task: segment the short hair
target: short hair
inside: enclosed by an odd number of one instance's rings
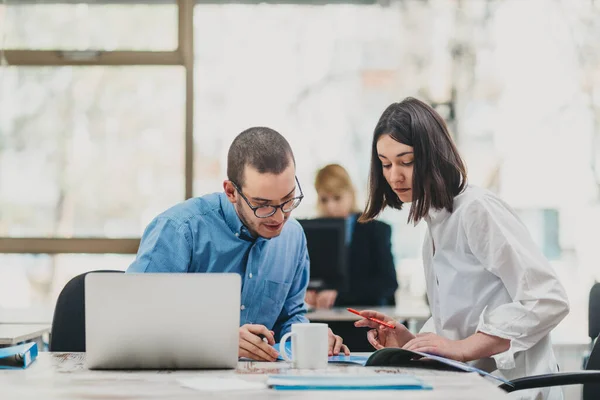
[[[274,130],[266,127],[252,127],[240,133],[234,140],[229,148],[227,160],[227,171],[228,179],[233,182],[241,188],[245,182],[245,167],[249,165],[257,169],[259,173],[265,173],[280,174],[289,166],[291,161],[295,166],[295,160],[291,147],[285,138],[280,134]]]
[[[399,103],[393,103],[382,114],[374,131],[372,145],[368,200],[366,210],[359,221],[365,222],[374,218],[388,206],[397,209],[402,209],[402,202],[384,178],[381,162],[378,157],[377,142],[384,135],[389,135],[392,139],[414,148],[414,164],[412,184],[412,202],[407,221],[417,223],[428,214],[431,207],[452,212],[454,197],[463,191],[467,184],[467,176],[465,164],[461,158],[442,117],[430,106],[419,100],[409,97]]]
[[[356,202],[356,192],[351,180],[351,177],[345,168],[338,164],[329,164],[320,169],[316,174],[314,186],[317,192],[324,192],[336,195],[345,191],[350,192],[353,197],[352,209],[357,209]]]

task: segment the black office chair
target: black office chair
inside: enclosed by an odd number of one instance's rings
[[[103,273],[107,272],[122,273],[125,271],[111,270],[100,270],[83,273],[71,279],[62,290],[59,296],[55,307],[51,332],[49,350],[55,352],[86,352],[85,333],[85,276],[89,273]]]
[[[591,339],[600,337],[600,283],[596,282],[590,291],[588,315],[588,333]],[[597,384],[589,384],[584,386],[583,391],[583,399],[600,399],[600,378]],[[597,349],[595,354],[592,347],[592,351],[587,361],[586,370],[600,370],[600,350]],[[597,344],[600,340],[596,338],[596,343],[592,342],[592,346],[598,348],[600,344]]]
[[[512,386],[504,384],[499,387],[508,392],[527,389],[578,384],[583,384],[583,400],[595,400],[600,399],[600,338],[598,337],[600,333],[600,283],[596,283],[592,288],[590,292],[589,305],[589,336],[594,339],[590,355],[584,371],[566,372],[533,376],[521,378],[511,381]]]
[[[600,335],[600,282],[596,282],[592,287],[590,291],[589,301],[589,305],[588,318],[589,324],[588,330],[589,336],[592,340]]]

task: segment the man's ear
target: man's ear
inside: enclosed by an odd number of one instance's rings
[[[237,203],[236,202],[236,198],[237,194],[235,188],[230,180],[224,180],[223,185],[224,191],[227,196],[228,200],[233,204]]]

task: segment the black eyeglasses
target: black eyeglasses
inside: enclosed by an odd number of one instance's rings
[[[281,209],[283,213],[288,213],[298,207],[302,200],[304,196],[300,185],[296,176],[295,178],[296,182],[300,191],[300,195],[282,203],[278,205],[271,205],[253,206],[242,192],[240,188],[232,180],[231,182],[234,187],[240,195],[245,201],[248,205],[253,211],[256,217],[261,218],[267,218],[273,215],[277,212],[277,209]]]

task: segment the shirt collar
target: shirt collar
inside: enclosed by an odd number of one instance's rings
[[[441,223],[443,221],[451,214],[446,208],[441,209],[437,209],[430,207],[428,214],[425,218],[428,223],[435,224]],[[463,191],[454,197],[453,202],[453,207],[457,206],[456,205],[456,198],[464,193],[469,188],[468,184]]]
[[[243,224],[236,211],[232,203],[230,202],[225,193],[220,193],[221,208],[223,213],[224,219],[227,225],[235,236],[245,240],[254,241],[261,241],[265,238],[254,238],[251,234],[247,227]]]
[[[248,229],[244,226],[235,209],[232,203],[230,202],[225,193],[220,193],[221,210],[222,210],[225,222],[235,236],[245,238],[245,236],[251,239]]]
[[[428,214],[425,218],[425,220],[429,223],[434,225],[443,221],[449,214],[449,213],[445,208],[443,209],[436,209],[432,207],[428,210]]]

